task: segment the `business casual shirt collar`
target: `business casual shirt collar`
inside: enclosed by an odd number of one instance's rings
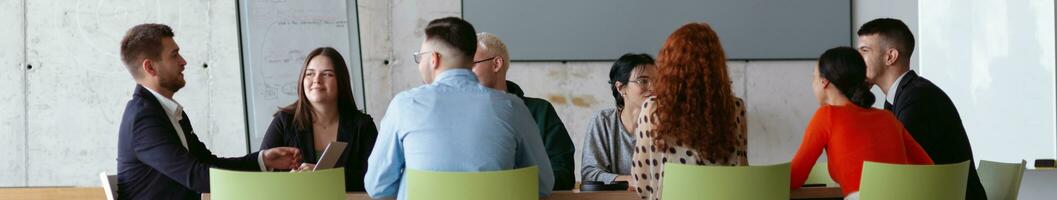
[[[181,104],[180,104],[174,100],[164,96],[157,92],[147,87],[143,87],[151,92],[161,105],[167,116],[176,121],[182,120],[183,109]],[[178,128],[180,127],[175,127]]]
[[[468,69],[460,68],[456,68],[452,69],[449,69],[442,72],[435,78],[434,85],[439,84],[448,84],[459,81],[466,81],[479,82],[476,76],[473,72]]]
[[[181,143],[185,149],[189,149],[187,144],[187,140],[182,128],[180,125],[179,121],[183,120],[183,111],[182,107],[179,103],[172,99],[164,96],[157,92],[147,87],[143,87],[152,93],[164,110],[177,134],[178,138],[180,139]]]
[[[905,77],[910,71],[908,70],[898,77],[889,87],[888,91],[885,95],[886,97],[886,101],[890,104],[894,104],[896,92],[898,88],[903,77]]]

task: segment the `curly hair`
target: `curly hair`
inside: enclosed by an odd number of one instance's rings
[[[655,143],[662,149],[667,149],[672,144],[686,147],[698,151],[700,156],[717,160],[728,159],[737,145],[735,98],[732,91],[728,75],[725,55],[718,36],[707,23],[690,23],[681,27],[670,35],[658,54],[657,77],[653,86],[656,106],[651,118],[655,118],[656,129],[649,134],[656,139]]]

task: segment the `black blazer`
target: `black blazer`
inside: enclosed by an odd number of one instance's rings
[[[334,166],[344,167],[345,181],[345,187],[347,192],[365,192],[363,179],[368,165],[367,160],[370,155],[377,137],[377,129],[373,120],[369,115],[358,112],[353,113],[342,113],[339,122],[337,140],[348,143],[342,156]],[[293,123],[293,114],[279,111],[275,116],[265,135],[261,145],[261,149],[286,146],[299,148],[303,156],[302,161],[308,163],[317,163],[314,142],[313,129],[297,129]]]
[[[970,144],[958,112],[948,95],[930,81],[917,75],[914,71],[909,71],[898,84],[894,102],[885,104],[885,109],[892,111],[903,124],[906,129],[925,150],[936,164],[946,164],[957,163],[969,160],[970,164],[966,194],[966,199],[986,199],[986,195],[977,173]]]
[[[209,192],[209,168],[214,167],[237,170],[252,171],[260,171],[257,152],[238,158],[219,158],[211,153],[199,140],[191,127],[190,121],[185,113],[179,124],[186,137],[187,149],[182,145],[170,120],[159,102],[149,90],[137,85],[133,94],[133,98],[127,103],[119,129],[118,142],[118,199],[200,199],[200,193]]]

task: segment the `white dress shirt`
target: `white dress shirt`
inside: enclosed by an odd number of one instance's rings
[[[896,92],[900,83],[902,78],[906,76],[910,71],[908,70],[901,75],[890,85],[887,93],[885,93],[886,101],[887,102],[894,105],[895,98]]]
[[[162,107],[168,117],[171,124],[174,128],[181,143],[185,149],[189,150],[187,141],[186,136],[181,127],[179,123],[180,120],[183,120],[183,110],[182,105],[170,98],[164,96],[158,93],[152,89],[148,87],[143,87],[152,93]],[[268,171],[263,161],[264,152],[260,152],[258,156],[258,163],[262,171]]]

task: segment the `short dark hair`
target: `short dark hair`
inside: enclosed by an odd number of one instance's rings
[[[849,47],[836,47],[826,51],[818,58],[818,66],[819,76],[828,80],[846,97],[859,107],[864,108],[870,108],[876,99],[869,89],[873,86],[866,81],[866,65],[862,56],[856,49]]]
[[[641,54],[627,53],[622,56],[616,61],[614,63],[609,73],[609,85],[616,103],[617,108],[624,108],[625,102],[616,87],[616,83],[619,82],[625,85],[629,83],[630,76],[634,70],[639,68],[640,66],[645,67],[645,65],[653,65],[655,62],[651,56],[647,54]]]
[[[120,51],[121,59],[134,78],[140,77],[141,73],[138,69],[143,59],[159,59],[163,50],[161,42],[163,38],[169,38],[174,37],[174,33],[169,26],[162,24],[152,24],[141,24],[133,27],[127,31],[121,42]]]
[[[858,30],[857,35],[862,36],[878,34],[889,44],[894,44],[894,48],[898,50],[900,54],[900,57],[909,60],[913,52],[915,45],[915,40],[913,34],[905,23],[904,24],[901,20],[889,18],[879,18],[866,23]]]
[[[449,45],[462,53],[463,58],[469,59],[473,58],[477,48],[477,36],[473,26],[468,22],[462,19],[455,17],[446,17],[430,21],[425,30],[426,40],[437,40]]]

